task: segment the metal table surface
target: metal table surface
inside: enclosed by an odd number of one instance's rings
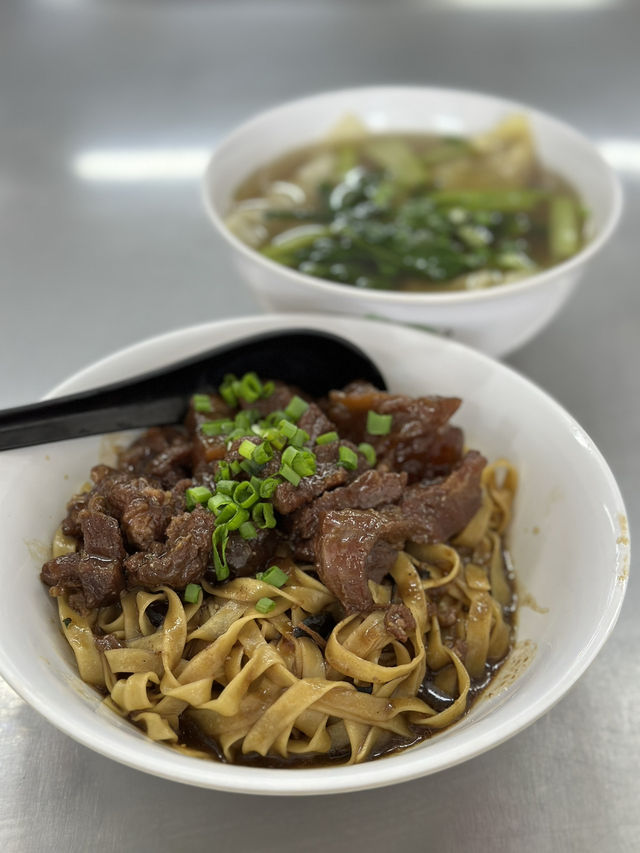
[[[258,307],[230,269],[224,249],[208,227],[199,198],[199,177],[206,151],[237,123],[265,106],[315,90],[379,82],[438,84],[491,91],[530,103],[566,119],[594,139],[624,178],[626,204],[622,224],[567,308],[541,336],[506,360],[550,392],[580,421],[606,455],[625,495],[633,535],[640,533],[640,395],[638,391],[640,296],[636,270],[640,214],[639,3],[608,0],[419,0],[389,3],[348,0],[243,0],[214,2],[71,0],[4,0],[0,5],[0,406],[33,401],[68,374],[122,346],[163,331],[208,319],[258,312]],[[167,851],[171,850],[296,851],[371,849],[533,851],[628,851],[640,849],[640,655],[640,588],[633,577],[622,614],[609,643],[580,681],[550,713],[515,738],[481,757],[437,775],[388,789],[321,798],[281,799],[246,797],[184,787],[123,767],[76,744],[37,715],[5,684],[0,685],[0,846],[9,851]],[[161,156],[162,170],[144,174],[134,165],[137,152]]]

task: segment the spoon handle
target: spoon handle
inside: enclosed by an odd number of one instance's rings
[[[184,417],[190,396],[195,392],[213,390],[228,372],[240,375],[252,369],[265,378],[276,378],[297,386],[314,395],[319,395],[355,379],[365,379],[384,389],[384,380],[376,367],[364,353],[351,343],[331,334],[311,329],[261,334],[240,343],[234,342],[148,373],[99,388],[0,412],[0,451],[9,449],[96,434],[180,422]]]

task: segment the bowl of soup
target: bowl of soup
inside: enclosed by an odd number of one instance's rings
[[[590,261],[609,239],[621,212],[621,189],[615,175],[592,144],[570,126],[525,105],[478,93],[419,87],[368,87],[320,94],[289,103],[260,114],[230,134],[213,153],[204,177],[204,200],[211,222],[229,246],[236,268],[263,308],[275,311],[320,310],[355,316],[383,318],[430,329],[499,356],[524,344],[548,324],[570,296]]]
[[[46,719],[80,743],[118,762],[174,781],[238,793],[284,795],[335,793],[407,782],[471,759],[514,735],[550,709],[582,675],[612,631],[625,594],[630,560],[625,506],[612,474],[593,442],[567,412],[523,376],[474,349],[398,324],[331,315],[286,313],[246,317],[175,330],[128,348],[80,371],[56,389],[57,396],[109,384],[225,344],[241,343],[258,334],[327,329],[359,346],[380,369],[387,391],[351,384],[314,403],[302,386],[293,397],[273,375],[227,377],[219,387],[185,387],[186,425],[159,425],[148,432],[93,436],[1,452],[0,522],[5,568],[0,613],[0,674]],[[418,510],[418,495],[430,539],[400,529]],[[373,551],[366,585],[353,573]],[[295,547],[295,553],[264,550],[274,529],[277,549]],[[349,542],[349,561],[332,559]],[[328,492],[315,489],[329,475]],[[317,472],[304,471],[315,455]]]

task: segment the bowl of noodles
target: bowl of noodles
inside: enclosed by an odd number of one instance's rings
[[[606,463],[587,435],[559,405],[517,373],[468,347],[392,324],[311,313],[241,318],[193,327],[145,341],[85,369],[55,390],[58,395],[114,381],[227,342],[274,329],[331,329],[364,349],[382,370],[387,390],[354,382],[319,399],[258,372],[228,377],[218,389],[185,389],[190,408],[184,425],[153,428],[149,432],[92,437],[6,452],[1,456],[5,594],[0,605],[0,672],[22,697],[62,731],[107,757],[163,778],[219,790],[276,795],[331,793],[384,786],[434,773],[480,754],[522,730],[561,698],[594,658],[616,623],[630,564],[624,503]]]
[[[428,328],[497,356],[512,351],[538,334],[561,309],[597,252],[607,243],[621,212],[621,191],[617,177],[591,142],[562,122],[531,107],[486,94],[429,87],[381,86],[327,92],[293,101],[261,113],[229,134],[214,150],[204,177],[204,201],[210,220],[231,251],[232,260],[262,307],[275,311],[326,311],[387,319]]]

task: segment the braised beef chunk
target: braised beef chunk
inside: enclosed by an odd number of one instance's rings
[[[369,579],[379,580],[381,573],[393,566],[393,552],[399,550],[408,538],[420,542],[444,542],[464,528],[481,505],[481,473],[487,461],[476,451],[470,451],[452,473],[441,482],[407,487],[399,503],[376,510],[345,509],[330,511],[324,515],[318,527],[315,540],[316,567],[320,578],[341,602],[348,612],[366,612],[374,606],[368,584]]]
[[[124,560],[125,554],[120,528],[116,519],[101,513],[88,510],[84,510],[79,516],[83,544],[81,549],[88,555],[110,560]]]
[[[78,552],[57,557],[45,563],[40,577],[50,588],[51,595],[57,596],[68,592],[70,605],[83,613],[92,608],[103,606],[117,602],[124,586],[123,561],[125,554],[119,526],[116,519],[99,512],[84,509],[78,513],[79,534],[81,539],[81,546]]]
[[[102,466],[96,466],[92,471],[92,477],[96,483],[96,491],[104,497],[111,513],[120,521],[127,542],[130,546],[144,550],[154,542],[162,539],[175,510],[172,499],[172,493],[156,487],[143,477],[132,477],[126,473]]]
[[[331,391],[325,409],[329,418],[336,423],[340,434],[356,443],[365,441],[373,445],[380,463],[387,465],[392,469],[406,471],[413,482],[438,472],[447,473],[451,465],[458,461],[462,445],[460,433],[446,433],[448,421],[460,406],[461,399],[434,396],[413,398],[408,396],[383,392],[368,383],[354,382],[341,391]],[[367,432],[367,418],[369,411],[392,416],[390,431],[384,435],[372,435]]]
[[[116,635],[112,633],[100,635],[95,637],[94,641],[96,648],[100,651],[106,651],[118,648],[125,648],[126,644],[120,641]]]
[[[487,460],[476,451],[469,451],[450,475],[441,482],[426,485],[418,484],[409,486],[404,493],[399,505],[407,527],[407,536],[417,542],[445,542],[463,529],[480,507],[482,499],[481,476]]]
[[[120,592],[124,589],[122,565],[119,561],[104,560],[79,553],[73,553],[52,559],[44,564],[40,577],[50,588],[50,594],[55,597],[67,593],[70,606],[82,613],[94,608],[116,603],[119,599]]]
[[[326,415],[316,403],[310,402],[308,408],[300,417],[297,423],[298,427],[302,429],[309,434],[311,442],[315,443],[318,436],[336,430],[336,426],[330,421]]]
[[[166,530],[166,542],[161,544],[156,542],[148,551],[139,551],[126,559],[127,586],[131,588],[139,586],[152,589],[165,585],[181,590],[190,583],[200,580],[204,574],[211,557],[212,549],[211,539],[215,523],[214,515],[201,507],[197,507],[191,513],[187,512],[174,516]]]
[[[279,540],[278,534],[272,529],[256,530],[256,538],[245,540],[236,532],[232,533],[228,540],[226,550],[226,558],[232,577],[244,577],[251,576],[264,569],[267,562],[273,555]]]
[[[331,510],[323,516],[318,528],[315,541],[316,567],[320,578],[325,585],[340,601],[348,613],[372,611],[374,604],[368,584],[367,560],[376,543],[381,539],[395,536],[395,520],[390,520],[376,510],[349,509]]]
[[[381,505],[394,503],[400,499],[407,482],[406,475],[369,469],[358,476],[350,484],[326,491],[311,503],[296,511],[292,518],[291,532],[303,539],[314,537],[320,517],[328,511],[349,508],[373,508]]]
[[[391,604],[386,610],[384,620],[385,627],[389,633],[401,642],[406,642],[410,634],[415,630],[416,626],[415,620],[411,612],[407,606],[403,604]]]
[[[148,430],[127,449],[119,455],[118,465],[119,469],[133,475],[144,477],[165,488],[170,488],[179,480],[185,477],[190,465],[192,448],[192,442],[183,428],[169,427],[154,427]]]

